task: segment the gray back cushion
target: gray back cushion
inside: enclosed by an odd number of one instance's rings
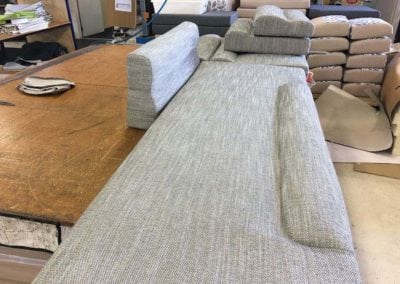
[[[186,82],[196,69],[200,61],[196,49],[199,36],[198,28],[195,24],[188,22],[184,22],[167,33],[148,43],[132,53],[128,55],[127,65],[128,69],[128,115],[127,120],[128,126],[143,129],[148,129],[161,111],[178,91]]]
[[[313,33],[314,27],[310,20],[300,11],[294,10],[283,10],[275,6],[269,5],[265,5],[257,8],[256,12],[254,16],[254,34],[258,36],[278,36],[301,37],[310,37]]]

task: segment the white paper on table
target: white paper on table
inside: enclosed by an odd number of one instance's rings
[[[128,12],[132,12],[132,7],[131,0],[115,0],[115,10],[117,11]]]

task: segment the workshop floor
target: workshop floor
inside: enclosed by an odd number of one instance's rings
[[[364,283],[400,283],[400,190],[400,180],[361,173],[354,172],[351,164],[337,164],[335,165],[342,188],[352,228],[353,238],[358,258],[360,269]]]

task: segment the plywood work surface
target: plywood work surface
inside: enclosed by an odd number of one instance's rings
[[[135,46],[106,46],[42,70],[33,75],[65,77],[76,82],[75,88],[59,96],[36,97],[23,95],[16,90],[17,80],[0,86],[0,100],[16,103],[14,107],[0,106],[0,212],[20,216],[25,216],[40,220],[53,221],[68,225],[74,224],[81,214],[143,135],[143,131],[126,128],[126,99],[127,83],[125,65],[127,54],[136,48]]]

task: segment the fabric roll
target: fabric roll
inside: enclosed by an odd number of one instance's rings
[[[321,94],[331,85],[333,85],[339,88],[343,87],[342,86],[342,82],[340,81],[316,81],[314,86],[311,87],[311,90],[313,94]]]
[[[343,67],[339,66],[328,66],[324,67],[319,67],[310,69],[310,70],[314,75],[313,77],[315,81],[338,81],[342,80],[343,74]]]
[[[254,36],[253,29],[253,22],[249,19],[240,19],[232,25],[225,36],[225,49],[230,51],[237,52],[256,53],[275,54],[298,55],[304,55],[309,52],[310,42],[309,38],[272,37],[264,37]]]
[[[350,20],[351,28],[350,38],[354,40],[360,39],[364,39],[382,37],[386,36],[391,37],[393,34],[393,26],[385,21],[381,19],[377,18],[359,18]]]
[[[210,60],[210,59],[214,54],[218,48],[221,44],[221,37],[217,35],[211,34],[207,35],[205,35],[200,37],[197,45],[197,52],[200,59],[206,61]]]
[[[304,37],[310,37],[314,31],[314,27],[310,20],[306,16],[300,12],[295,10],[283,10],[275,6],[269,5],[258,7],[253,21],[254,25],[254,34],[257,36],[262,36],[297,37],[301,38]]]
[[[369,97],[369,96],[366,92],[367,90],[371,90],[374,94],[378,96],[380,95],[381,85],[369,83],[346,83],[342,86],[343,90],[355,96],[360,97]]]
[[[347,38],[339,37],[322,37],[320,38],[315,38],[311,39],[311,44],[310,51],[322,51],[326,52],[343,51],[348,50],[349,46],[349,41]]]
[[[387,59],[387,55],[385,54],[363,54],[361,55],[352,55],[348,56],[346,66],[348,68],[378,68],[383,69],[386,67]]]
[[[350,25],[349,21],[345,16],[337,15],[332,15],[330,16],[325,16],[312,19],[311,21],[314,26],[314,30],[313,37],[348,37],[350,32]]]
[[[383,80],[384,74],[384,70],[382,69],[369,69],[365,68],[363,69],[349,69],[345,70],[343,80],[344,82],[353,83],[371,83],[380,84]]]
[[[331,66],[342,65],[346,64],[346,60],[347,60],[345,53],[341,52],[326,52],[328,53],[318,54],[309,54],[307,58],[308,63],[310,68],[320,67],[327,66]]]
[[[389,52],[391,47],[391,42],[390,38],[386,37],[382,38],[377,38],[351,41],[349,49],[349,53],[352,54],[363,54],[378,53],[382,53]]]

